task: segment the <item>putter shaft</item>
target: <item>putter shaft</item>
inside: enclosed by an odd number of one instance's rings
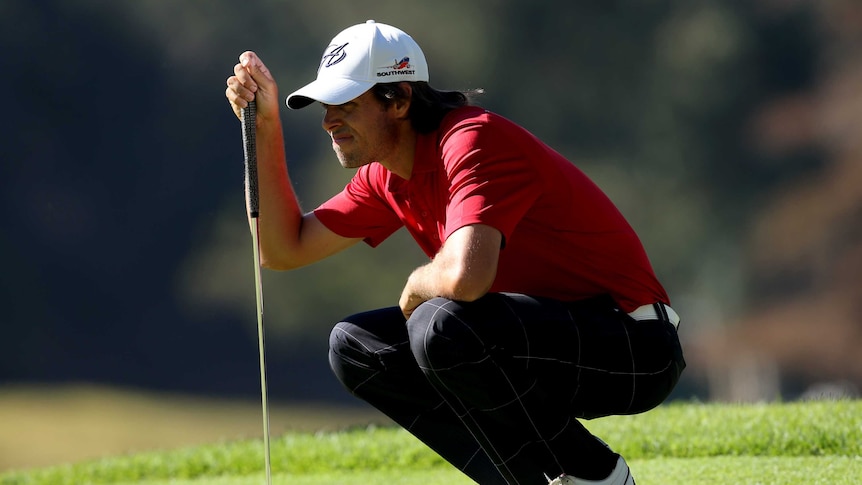
[[[265,349],[265,338],[263,322],[263,298],[259,236],[258,226],[259,204],[256,149],[256,101],[251,101],[247,108],[243,109],[241,119],[243,139],[246,199],[253,243],[254,273],[256,296],[260,373],[262,412],[266,484],[271,485],[271,462],[269,417],[266,374]]]

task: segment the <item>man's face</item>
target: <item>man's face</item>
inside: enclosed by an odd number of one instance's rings
[[[323,105],[325,114],[322,125],[332,139],[332,146],[342,166],[346,168],[356,168],[375,161],[385,161],[395,150],[399,141],[397,120],[395,118],[393,109],[388,109],[369,91],[351,101],[341,105]]]

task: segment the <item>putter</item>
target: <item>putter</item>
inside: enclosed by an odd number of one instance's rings
[[[261,395],[263,423],[264,457],[266,484],[271,485],[270,441],[269,420],[266,377],[265,346],[263,319],[263,293],[261,275],[260,252],[258,227],[259,203],[256,151],[256,101],[251,101],[247,108],[243,109],[241,122],[243,139],[245,182],[246,200],[253,243],[254,269],[256,295]]]

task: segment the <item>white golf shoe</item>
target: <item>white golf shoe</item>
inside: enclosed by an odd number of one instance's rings
[[[555,479],[549,481],[549,485],[636,485],[627,464],[621,455],[615,468],[607,478],[597,481],[586,480],[567,475],[562,475]]]

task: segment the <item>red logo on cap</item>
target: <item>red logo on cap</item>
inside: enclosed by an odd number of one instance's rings
[[[397,70],[405,69],[410,67],[409,61],[409,57],[405,57],[400,60],[401,61],[396,61],[396,63],[392,66],[391,67],[392,69]]]

